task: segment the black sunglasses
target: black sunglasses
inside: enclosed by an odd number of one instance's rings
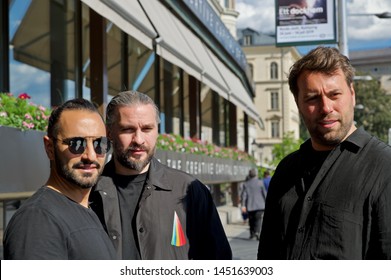
[[[53,139],[62,141],[62,143],[68,145],[69,151],[73,154],[80,155],[78,154],[83,154],[87,146],[87,139],[83,137],[75,137],[64,139],[58,139],[53,137]],[[98,137],[100,138],[93,139],[93,146],[96,154],[101,155],[106,154],[110,149],[110,142],[107,137]]]

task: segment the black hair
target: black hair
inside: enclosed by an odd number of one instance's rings
[[[77,99],[72,99],[67,101],[60,106],[54,109],[51,114],[49,118],[47,130],[47,135],[50,137],[56,137],[58,133],[58,128],[59,130],[58,123],[60,118],[63,111],[72,110],[84,110],[98,113],[100,116],[100,114],[96,107],[89,101],[85,99],[81,98],[75,98]]]

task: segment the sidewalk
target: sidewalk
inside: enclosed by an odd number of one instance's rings
[[[221,219],[232,250],[234,260],[257,260],[258,242],[256,239],[249,239],[249,227],[247,222],[244,224],[241,217],[239,208],[231,206],[223,206],[217,208]]]

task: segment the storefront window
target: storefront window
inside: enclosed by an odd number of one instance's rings
[[[9,36],[10,40],[10,91],[15,94],[26,92],[32,97],[33,102],[47,107],[60,104],[67,100],[75,97],[76,87],[76,75],[82,76],[78,81],[82,97],[89,98],[89,93],[87,77],[89,69],[88,7],[83,4],[75,8],[76,1],[60,1],[38,0],[27,1],[23,0],[14,0],[9,8],[10,24]],[[81,7],[81,19],[80,26],[76,26],[76,10]],[[76,55],[81,57],[82,70],[77,64]],[[76,33],[80,34],[81,41],[76,39]]]
[[[212,112],[217,108],[213,108],[213,93],[211,89],[207,86],[204,84],[202,84],[201,91],[201,112],[202,130],[201,139],[202,141],[206,141],[210,143],[213,143],[213,128],[212,130],[213,124],[213,114]]]
[[[183,127],[184,131],[183,132],[183,136],[186,138],[190,138],[190,112],[189,105],[190,107],[189,96],[190,93],[189,88],[189,77],[185,72],[183,75],[183,121],[184,119]]]
[[[154,98],[154,65],[155,57],[152,51],[147,48],[135,39],[122,31],[116,26],[108,22],[107,29],[107,57],[108,89],[109,95],[114,96],[120,92],[126,90],[136,90],[149,95],[152,98]]]
[[[180,135],[183,135],[184,126],[183,109],[184,100],[183,83],[183,71],[178,67],[165,60],[161,59],[162,63],[160,69],[160,98],[161,124],[161,133],[172,133]]]
[[[50,106],[50,60],[49,56],[50,52],[49,45],[49,1],[34,1],[16,0],[9,8],[10,31],[9,35],[10,43],[10,92],[17,94],[24,92],[28,93],[32,97],[34,102],[46,106]]]
[[[219,142],[215,142],[220,146],[225,146],[227,142],[226,138],[228,134],[228,128],[227,117],[227,113],[228,101],[223,98],[215,93],[217,95],[218,101],[218,106],[219,124],[217,128],[219,137]]]

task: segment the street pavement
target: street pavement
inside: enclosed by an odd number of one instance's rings
[[[217,207],[218,212],[226,234],[232,250],[234,260],[257,260],[258,240],[254,239],[249,239],[250,234],[249,229],[248,220],[244,223],[242,219],[240,208],[228,204],[228,205],[221,206]]]
[[[231,223],[223,225],[230,244],[233,255],[233,260],[257,260],[258,240],[254,239],[249,239],[249,229],[248,222],[244,223],[241,221],[236,221]]]

